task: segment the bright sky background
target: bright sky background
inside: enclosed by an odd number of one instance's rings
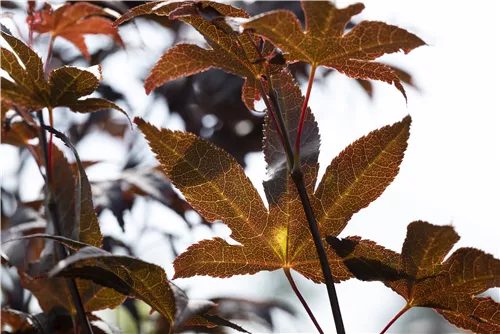
[[[408,113],[413,119],[409,144],[399,175],[379,199],[353,217],[340,236],[359,235],[399,252],[409,223],[416,220],[424,220],[437,225],[453,224],[461,238],[456,247],[471,246],[500,257],[499,181],[498,86],[499,9],[496,0],[473,1],[387,0],[382,1],[366,0],[366,10],[356,18],[356,23],[363,19],[377,20],[400,26],[420,36],[429,46],[419,48],[406,56],[401,53],[385,57],[381,60],[408,70],[422,91],[407,88],[408,106],[396,88],[383,83],[375,84],[374,100],[370,101],[354,81],[339,75],[329,75],[326,85],[313,87],[310,105],[319,123],[322,145],[320,157],[321,175],[331,160],[349,143],[375,129],[400,120]],[[177,285],[188,288],[190,297],[205,298],[223,295],[285,299],[294,304],[301,315],[297,321],[277,311],[277,332],[311,332],[315,329],[291,291],[282,271],[222,279],[204,277],[176,280]],[[336,285],[347,333],[364,333],[379,332],[404,304],[403,299],[380,283],[365,283],[352,280]],[[136,114],[142,114],[151,101],[140,86],[132,86],[126,76],[152,66],[164,49],[169,34],[150,27],[139,26],[148,52],[123,54],[103,63],[104,78],[108,77],[118,88],[135,89],[132,104]],[[141,250],[143,259],[162,265],[172,277],[171,255],[160,237],[140,243],[135,242],[139,228],[131,225],[124,236],[113,224],[105,224],[102,231],[124,238]],[[325,287],[295,275],[296,281],[326,332],[333,332],[333,323]],[[179,219],[162,208],[154,207],[145,219],[140,209],[125,218],[130,221],[150,219],[153,224],[181,234]],[[266,170],[261,153],[249,155],[247,173],[263,196],[261,181]],[[84,142],[79,148],[82,159],[94,159],[99,156],[112,160],[118,145],[112,143],[106,148],[86,147]],[[194,241],[215,236],[207,229],[197,229],[191,240],[181,240],[177,246],[186,247]],[[153,121],[162,121],[165,113],[162,105],[154,105]],[[213,229],[218,236],[228,238],[229,230],[220,224]],[[183,128],[175,116],[168,125]],[[404,331],[397,323],[392,328],[393,333]],[[338,1],[338,6],[343,7],[355,1]],[[95,179],[103,176],[89,171],[89,176]],[[10,150],[2,148],[2,157],[7,157]],[[500,302],[498,289],[491,295]],[[413,309],[399,321],[412,316]],[[411,331],[426,329],[406,328]]]

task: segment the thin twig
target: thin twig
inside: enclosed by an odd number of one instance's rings
[[[68,286],[74,306],[77,312],[78,317],[84,333],[87,334],[93,334],[90,324],[86,315],[82,300],[79,294],[75,280],[72,278],[67,278],[66,282]],[[47,182],[45,186],[47,202],[48,212],[52,219],[54,230],[56,235],[61,235],[61,229],[59,213],[54,198],[51,185]],[[47,142],[45,130],[45,125],[41,109],[37,114],[40,124],[40,140],[43,152],[45,166],[47,166],[49,160]],[[56,250],[56,255],[59,261],[64,259],[68,254],[68,250],[62,245],[57,243],[55,244]],[[47,180],[51,180],[51,170],[46,167]]]
[[[394,323],[399,318],[412,307],[407,304],[389,321],[389,322],[384,328],[381,332],[380,334],[384,334]]]
[[[333,316],[336,328],[338,334],[345,334],[345,331],[334,283],[325,249],[317,223],[312,210],[305,186],[302,170],[294,170],[294,171],[291,175],[299,194],[306,216],[320,262],[325,280]]]
[[[286,276],[293,290],[299,299],[310,318],[314,324],[319,333],[323,334],[324,333],[322,329],[316,319],[313,313],[309,307],[306,301],[303,297],[295,283],[292,276],[289,268],[283,268]]]

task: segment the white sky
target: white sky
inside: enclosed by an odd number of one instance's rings
[[[408,107],[396,88],[383,83],[375,84],[374,100],[370,102],[354,81],[338,75],[330,75],[326,85],[313,88],[310,104],[319,124],[322,141],[320,176],[332,159],[349,143],[375,129],[400,120],[409,112],[413,119],[409,144],[399,175],[379,199],[353,217],[341,236],[358,235],[400,252],[407,225],[414,220],[424,220],[437,225],[452,224],[461,237],[456,247],[477,247],[500,258],[499,184],[498,86],[499,9],[496,1],[431,1],[427,0],[383,1],[366,0],[366,10],[356,18],[358,23],[361,19],[377,20],[397,25],[416,34],[429,44],[405,56],[401,53],[382,58],[391,64],[398,65],[412,74],[421,92],[408,88]],[[189,296],[199,298],[226,295],[282,298],[293,303],[301,314],[298,321],[277,312],[277,332],[310,332],[315,330],[288,286],[282,272],[264,273],[221,279],[205,277],[176,280],[180,287],[190,287]],[[378,333],[404,304],[403,299],[379,283],[365,283],[352,280],[336,286],[347,333]],[[122,88],[133,81],[115,80],[121,75],[128,75],[141,69],[130,69],[131,64],[149,69],[162,53],[166,44],[162,42],[169,35],[157,29],[143,27],[141,31],[148,49],[138,65],[136,55],[121,56],[103,64],[103,74]],[[296,280],[326,332],[334,331],[325,287],[295,276]],[[146,251],[143,258],[164,266],[171,277],[173,273],[170,256],[162,252],[169,248],[156,246],[149,240],[147,244],[135,244],[139,248]],[[265,165],[261,154],[252,154],[249,158],[248,174],[263,196],[261,182],[264,177]],[[159,208],[153,208],[148,217],[163,228],[166,220],[176,227],[166,227],[180,234],[178,218]],[[137,96],[132,103],[137,115],[145,110],[148,101],[141,87],[133,87]],[[116,144],[104,152],[80,145],[83,160],[105,155],[108,159]],[[193,241],[214,236],[207,230],[196,230],[193,239],[180,241],[186,248]],[[138,228],[131,226],[123,237],[131,242],[136,241]],[[218,236],[227,237],[230,232],[222,225],[214,228]],[[140,209],[125,218],[131,221],[143,219]],[[120,232],[107,224],[102,231],[122,236]],[[337,1],[341,8],[355,1]],[[402,330],[396,322],[392,329],[393,334]],[[183,127],[175,119],[170,124],[175,127]],[[149,33],[162,34],[154,38],[146,38]],[[500,302],[498,288],[492,296]],[[8,150],[2,148],[2,156],[7,158]],[[162,121],[161,117],[155,116],[152,120]]]

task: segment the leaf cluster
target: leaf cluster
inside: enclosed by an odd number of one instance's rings
[[[366,281],[380,281],[407,300],[401,314],[414,307],[431,307],[455,326],[480,333],[500,332],[500,303],[478,295],[500,285],[500,260],[475,248],[460,248],[444,260],[460,237],[451,226],[437,226],[421,221],[411,223],[400,255],[362,237],[337,238],[354,215],[378,198],[395,179],[407,149],[410,134],[411,116],[375,130],[353,142],[331,161],[322,177],[318,181],[320,142],[319,126],[307,105],[316,69],[322,66],[356,79],[368,94],[372,92],[371,79],[392,84],[407,98],[401,82],[412,84],[411,76],[395,67],[373,61],[379,57],[400,51],[407,53],[425,44],[419,37],[399,27],[376,21],[351,22],[365,7],[359,3],[340,9],[328,1],[304,2],[294,11],[277,9],[253,16],[243,9],[210,1],[160,1],[135,6],[112,23],[110,14],[101,7],[84,2],[36,11],[34,3],[28,4],[29,33],[51,34],[46,66],[31,46],[1,29],[7,46],[1,49],[3,75],[1,79],[2,142],[27,149],[34,158],[45,182],[44,198],[27,204],[14,195],[14,214],[5,214],[2,199],[2,265],[15,268],[13,289],[4,293],[12,302],[2,310],[2,326],[9,325],[13,332],[43,332],[65,333],[75,330],[74,319],[87,320],[93,333],[104,332],[94,324],[101,321],[93,312],[123,305],[139,320],[133,298],[144,302],[160,315],[157,328],[161,331],[211,330],[217,326],[246,330],[226,319],[257,320],[272,329],[271,309],[277,308],[295,314],[285,303],[225,298],[195,301],[168,279],[163,268],[134,256],[134,248],[101,233],[99,214],[110,209],[125,232],[124,212],[131,209],[137,197],[146,197],[171,208],[192,227],[186,213],[194,208],[207,226],[219,220],[231,229],[230,241],[217,237],[192,244],[179,256],[174,246],[174,279],[202,275],[225,277],[283,269],[292,284],[291,269],[318,284],[327,282],[311,229],[311,218],[317,225],[320,241],[329,243],[325,253],[335,282],[355,278]],[[205,47],[182,42],[168,49],[154,66],[143,84],[147,92],[166,90],[170,106],[189,114],[183,97],[196,78],[213,74],[199,74],[215,67],[244,80],[237,98],[240,107],[255,110],[255,100],[264,99],[266,116],[250,118],[260,141],[263,126],[262,148],[266,162],[265,199],[260,196],[239,163],[245,155],[235,156],[192,133],[159,128],[140,117],[133,119],[161,166],[145,169],[132,154],[116,179],[90,183],[85,169],[97,162],[81,160],[74,145],[104,119],[109,133],[123,139],[125,130],[117,123],[109,123],[109,112],[93,113],[111,108],[126,114],[114,101],[126,98],[109,87],[107,93],[112,99],[87,97],[102,88],[100,65],[86,69],[66,65],[48,72],[54,39],[59,36],[73,43],[87,60],[93,61],[83,37],[88,34],[105,34],[120,46],[124,45],[116,27],[138,16],[151,15],[188,24],[205,38]],[[69,126],[70,138],[53,128],[52,109],[65,106],[74,112],[91,113],[84,124]],[[30,315],[24,292],[29,291],[38,301],[43,312]],[[54,135],[73,152],[75,163],[70,163],[63,150],[51,143]],[[304,98],[294,74],[309,76],[309,85]],[[51,126],[45,126],[41,109],[48,108]],[[237,152],[235,145],[220,138],[221,144]],[[183,94],[167,91],[177,82]],[[125,248],[128,254],[112,254],[115,247]],[[22,121],[7,115],[13,109]],[[290,154],[295,154],[295,166],[291,166]],[[248,150],[257,150],[255,143],[248,145]],[[167,23],[173,29],[178,29],[178,23]],[[174,191],[173,185],[182,193],[184,199]],[[83,305],[83,316],[76,300]],[[37,110],[38,121],[31,115]],[[288,147],[300,148],[289,153]]]

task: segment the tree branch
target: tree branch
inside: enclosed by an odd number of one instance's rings
[[[345,334],[345,331],[339,305],[338,299],[335,288],[325,249],[316,220],[314,216],[306,190],[302,171],[300,170],[294,170],[291,175],[299,194],[306,216],[313,239],[319,258],[325,280],[326,285],[337,332],[339,334]]]

